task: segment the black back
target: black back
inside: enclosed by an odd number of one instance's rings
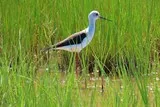
[[[61,42],[56,44],[55,47],[61,47],[71,45],[77,44],[81,44],[85,37],[87,36],[85,32],[81,32],[83,33],[77,33],[73,35]]]

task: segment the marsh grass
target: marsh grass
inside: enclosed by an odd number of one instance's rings
[[[160,47],[159,43],[160,29],[160,17],[159,0],[129,0],[131,1],[123,0],[98,0],[100,1],[92,0],[83,1],[65,0],[61,1],[55,0],[28,0],[1,0],[0,3],[0,104],[2,107],[11,106],[73,106],[122,106],[160,106],[160,88],[159,57]],[[47,54],[40,53],[40,50],[46,46],[53,44],[65,38],[69,35],[86,27],[88,24],[87,15],[92,10],[97,10],[104,16],[113,20],[112,22],[98,21],[97,20],[95,36],[90,45],[81,52],[82,75],[79,79],[75,78],[74,53],[62,52],[50,52]],[[92,71],[100,71],[105,80],[104,89],[104,93],[101,93],[101,80],[97,73],[98,72],[94,72],[94,81],[88,76],[89,68]],[[64,71],[61,74],[60,71]],[[107,75],[106,72],[110,72]]]

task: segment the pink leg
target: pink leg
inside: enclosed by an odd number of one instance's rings
[[[102,94],[104,91],[104,79],[103,75],[101,76],[102,84],[101,83],[102,87],[101,86],[102,90]]]
[[[78,76],[80,72],[80,62],[79,57],[79,53],[76,53],[76,75],[78,79]]]

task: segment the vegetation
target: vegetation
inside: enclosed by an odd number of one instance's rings
[[[96,106],[94,107],[101,106],[119,106],[125,107],[132,106],[160,106],[160,75],[159,71],[160,35],[160,4],[159,0],[84,0],[86,1],[65,0],[0,0],[0,106],[4,107],[11,106],[38,106],[42,107],[55,106]],[[79,31],[87,27],[88,23],[88,13],[93,10],[98,10],[101,14],[101,15],[113,20],[112,22],[98,20],[96,24],[96,30],[94,38],[90,45],[81,52],[82,74],[80,78],[76,79],[75,76],[74,53],[71,53],[63,51],[53,51],[47,54],[43,54],[39,51],[46,46],[62,40],[72,33]],[[96,71],[101,71],[105,81],[104,93],[101,92],[101,80]],[[94,72],[93,80],[87,75],[91,68]]]

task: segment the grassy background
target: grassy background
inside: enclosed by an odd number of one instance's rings
[[[160,89],[159,80],[160,76],[159,69],[159,57],[160,47],[159,43],[160,29],[160,10],[159,8],[160,4],[159,0],[98,0],[89,0],[85,1],[65,0],[61,1],[55,0],[1,0],[0,3],[0,105],[5,107],[6,106],[124,106],[160,106]],[[68,35],[86,28],[88,24],[88,13],[93,10],[97,10],[104,16],[113,20],[113,22],[106,22],[101,20],[97,20],[95,36],[90,45],[81,52],[82,56],[81,60],[83,67],[83,72],[88,73],[88,63],[92,56],[96,71],[99,67],[101,71],[105,71],[103,65],[107,68],[112,67],[108,70],[113,73],[116,72],[120,74],[118,78],[115,76],[105,76],[105,91],[103,95],[102,94],[99,87],[100,81],[91,82],[87,83],[89,88],[85,89],[82,88],[85,76],[88,79],[86,75],[77,81],[74,74],[75,70],[73,60],[74,54],[66,52],[51,52],[49,58],[47,56],[40,53],[41,49],[46,46],[59,41],[67,37]],[[62,66],[63,70],[67,71],[67,75],[63,76],[59,73],[58,65]],[[90,88],[97,85],[97,88]],[[132,76],[127,75],[131,72]],[[109,61],[109,65],[105,63]]]

